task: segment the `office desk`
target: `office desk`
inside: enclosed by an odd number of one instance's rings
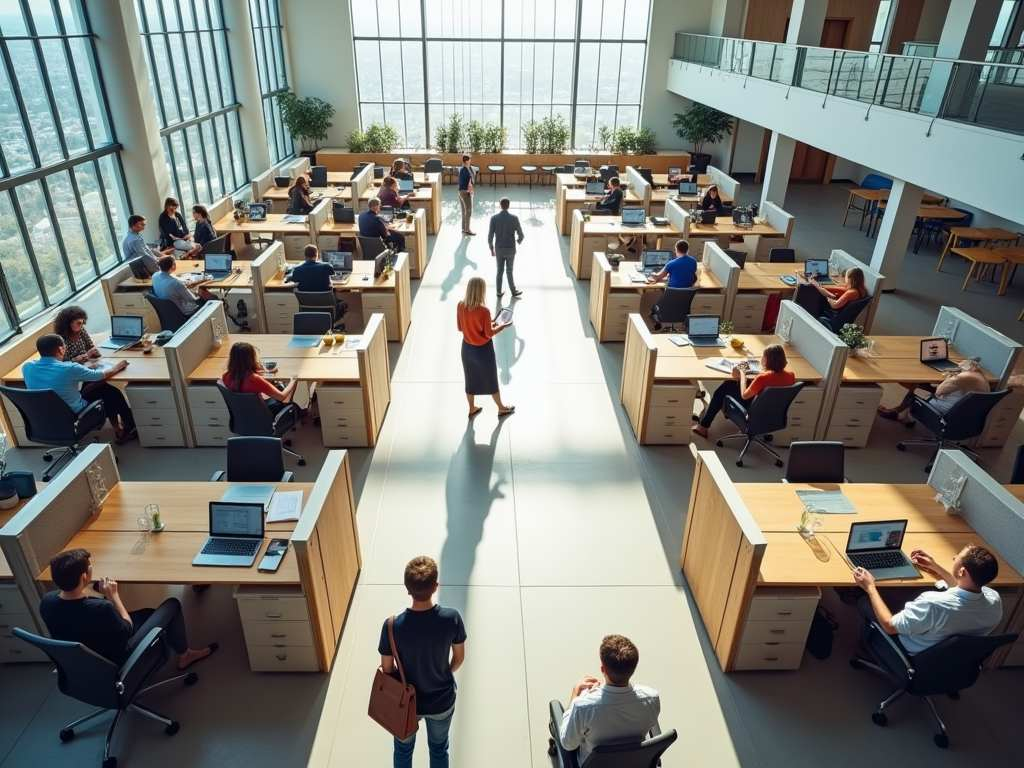
[[[227,359],[232,345],[237,342],[251,343],[256,349],[261,360],[269,360],[277,363],[277,368],[272,372],[264,372],[265,376],[273,380],[286,381],[293,378],[312,383],[316,382],[353,384],[360,382],[360,372],[356,350],[362,338],[357,335],[346,335],[346,342],[341,345],[326,346],[321,342],[312,347],[301,345],[295,341],[296,337],[286,334],[232,334],[227,337],[220,346],[212,349],[206,358],[188,374],[189,383],[213,382],[221,380],[227,368]]]
[[[854,188],[849,190],[849,197],[842,224],[845,226],[850,209],[861,211],[861,218],[858,229],[863,228],[865,218],[873,219],[876,207],[890,198],[891,189],[876,189]],[[924,191],[922,195],[922,203],[930,205],[937,205],[946,201],[945,197]],[[859,208],[854,202],[858,200],[863,202]]]
[[[637,441],[642,444],[686,444],[690,442],[694,401],[698,390],[698,382],[719,382],[731,379],[731,374],[710,368],[706,364],[713,358],[742,359],[759,358],[766,346],[783,342],[778,336],[736,334],[732,337],[744,340],[744,347],[737,351],[730,346],[711,348],[677,347],[669,338],[675,334],[651,334],[639,314],[631,314],[628,319],[623,360],[620,400],[627,413]],[[793,440],[812,439],[821,407],[823,391],[817,384],[823,376],[789,344],[783,344],[788,358],[788,367],[799,380],[808,382],[790,406],[787,429],[774,433],[774,442],[785,446]]]
[[[250,287],[252,279],[251,270],[251,262],[246,261],[232,260],[232,273],[224,278],[203,282],[202,286],[210,290],[230,290],[236,288]],[[181,279],[189,275],[195,275],[202,274],[204,269],[204,260],[180,260],[176,264],[175,276]],[[138,278],[131,276],[119,282],[117,286],[117,291],[149,291],[152,286],[152,278]],[[190,282],[189,286],[194,288],[195,282]]]
[[[908,519],[903,550],[924,549],[945,564],[968,542],[990,547],[1000,561],[999,576],[993,584],[1004,597],[1004,627],[1013,622],[1020,603],[1024,579],[962,518],[947,514],[934,498],[935,492],[929,485],[733,483],[713,452],[698,452],[697,465],[686,516],[680,562],[722,668],[726,671],[777,669],[798,669],[822,587],[855,585],[843,555],[851,523],[877,520]],[[804,507],[795,492],[802,489],[841,490],[858,510],[855,515],[821,515],[823,528],[808,541],[796,531]],[[934,579],[928,578],[884,582],[885,588],[929,589]]]
[[[678,187],[678,183],[670,184],[668,173],[652,173],[652,180],[654,188],[671,188]],[[697,180],[698,190],[704,190],[713,184],[711,176],[707,174],[698,174]],[[691,176],[684,173],[688,178]]]
[[[575,211],[594,207],[605,195],[587,195],[583,184],[576,186],[563,185],[560,191],[556,189],[556,224],[561,235],[571,235],[573,215]],[[642,206],[644,201],[633,191],[627,188],[624,193],[623,206]]]
[[[418,187],[409,199],[409,204],[414,211],[423,209],[426,213],[427,230],[429,234],[437,234],[441,226],[442,200],[440,179],[436,183]],[[360,211],[366,209],[366,203],[371,199],[378,198],[379,187],[370,185],[360,196],[360,203],[356,206]]]
[[[600,342],[624,341],[629,314],[639,313],[644,318],[648,317],[650,308],[665,289],[666,283],[649,284],[645,282],[637,283],[630,280],[630,275],[642,274],[639,261],[622,261],[618,269],[613,271],[605,253],[597,251],[592,254],[593,262],[591,272],[589,310],[590,319]],[[724,287],[715,275],[706,269],[700,268],[697,286],[700,292],[694,297],[690,314],[722,314],[725,301]]]
[[[18,588],[13,572],[4,554],[0,551],[0,664],[13,663],[45,662],[49,657],[13,635],[13,628],[17,626],[21,627],[32,626],[30,609]],[[24,507],[27,501],[23,499],[14,509],[0,510],[0,529]]]
[[[1001,267],[1001,274],[997,290],[997,295],[1005,295],[1012,275],[1017,265],[1024,263],[1024,247],[991,247],[976,246],[972,247],[951,247],[949,252],[966,260],[970,265],[961,287],[963,292],[973,279],[981,279],[987,271],[987,267]]]
[[[215,229],[221,235],[230,234],[229,242],[236,253],[242,252],[244,244],[244,236],[263,234],[271,234],[276,240],[288,237],[302,238],[312,242],[312,234],[309,223],[309,216],[304,217],[303,223],[291,223],[284,221],[286,214],[280,213],[268,213],[265,221],[236,220],[230,212],[215,223]]]
[[[873,343],[870,354],[852,355],[847,359],[842,382],[855,384],[866,383],[894,383],[937,384],[945,378],[942,373],[920,362],[920,343],[926,336],[868,336]],[[950,359],[959,362],[966,357],[951,345],[949,351]],[[991,382],[998,381],[991,372],[982,371]]]
[[[681,207],[687,209],[698,207],[703,198],[703,193],[699,187],[697,193],[690,195],[679,195],[677,191],[677,185],[653,189],[649,211],[650,215],[660,216],[664,215],[666,200],[672,200],[679,203]],[[720,193],[723,202],[731,206],[734,202],[733,197]]]
[[[421,208],[415,210],[403,220],[394,219],[390,225],[398,232],[404,234],[410,266],[410,276],[414,279],[421,279],[430,259],[430,252],[427,246],[427,212]],[[359,237],[358,220],[351,223],[337,223],[333,219],[329,219],[318,232],[318,238],[323,247],[325,238],[334,237],[355,240]],[[322,250],[335,250],[335,248],[322,248]]]
[[[1019,233],[1000,228],[956,227],[950,227],[949,235],[942,251],[935,270],[940,271],[944,259],[952,248],[960,246],[962,242],[979,243],[998,243],[1006,245],[1015,244],[1021,236]]]
[[[310,187],[310,196],[314,205],[324,198],[350,203],[351,195],[347,186],[329,186],[325,187]],[[263,201],[272,203],[274,214],[282,214],[286,213],[289,198],[290,187],[272,187],[263,193]]]
[[[129,367],[107,380],[113,384],[126,384],[138,382],[167,382],[169,377],[167,363],[162,348],[154,345],[149,353],[144,353],[141,347],[135,347],[119,350],[100,350],[103,354],[101,360],[110,361],[128,360]],[[40,358],[38,353],[34,353],[22,363],[6,373],[0,379],[6,385],[20,386],[24,384],[23,364]],[[108,337],[110,333],[98,333],[93,336],[94,341],[98,346]]]
[[[778,230],[768,224],[754,224],[746,227],[735,224],[731,216],[718,216],[714,224],[703,224],[690,220],[688,237],[714,239],[723,250],[728,250],[732,237],[754,237],[777,238],[785,237],[785,233]]]
[[[652,224],[649,219],[641,226],[622,226],[621,216],[593,216],[585,222],[581,210],[572,213],[572,224],[569,259],[571,269],[578,280],[589,280],[593,253],[606,251],[608,240],[617,240],[619,236],[639,238],[654,237],[656,248],[661,248],[663,238],[676,238],[681,236],[681,232],[670,224],[659,226]]]

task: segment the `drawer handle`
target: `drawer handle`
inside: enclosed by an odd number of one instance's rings
[[[275,613],[266,612],[264,617],[271,619],[278,619],[282,618],[283,614],[279,612]]]
[[[287,634],[277,633],[272,633],[269,637],[276,639],[285,639],[287,638]]]
[[[275,653],[275,658],[280,661],[284,661],[287,660],[287,653],[277,653],[276,655]]]
[[[786,634],[786,630],[782,629],[772,629],[774,630],[770,630],[770,634],[777,635],[782,635]]]
[[[787,616],[792,615],[792,611],[777,611],[777,615],[782,616]]]
[[[774,662],[780,661],[779,657],[775,656],[767,656],[763,657],[764,662],[765,661]]]

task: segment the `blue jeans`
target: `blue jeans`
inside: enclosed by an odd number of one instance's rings
[[[430,768],[448,768],[449,764],[448,750],[449,746],[448,736],[454,712],[454,705],[444,713],[428,715],[421,715],[419,719],[426,721],[426,725]],[[394,749],[393,764],[394,768],[411,768],[416,739],[415,733],[404,741],[394,738]]]

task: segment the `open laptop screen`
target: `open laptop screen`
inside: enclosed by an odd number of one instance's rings
[[[672,259],[672,252],[665,250],[650,250],[643,253],[643,264],[644,268],[658,268],[663,267]]]
[[[605,186],[602,181],[591,181],[586,183],[585,194],[588,195],[604,195]]]
[[[212,501],[209,508],[210,526],[210,535],[215,536],[243,536],[262,537],[264,533],[264,523],[263,518],[264,508],[262,504],[253,504]]]
[[[688,318],[687,333],[689,336],[708,337],[713,337],[719,334],[720,317],[717,315],[690,315]]]
[[[901,549],[903,538],[907,524],[907,520],[897,520],[867,523],[852,523],[846,551],[850,552],[883,549]]]
[[[696,182],[680,182],[678,186],[678,195],[696,195],[698,190]]]
[[[827,259],[809,259],[805,261],[805,274],[811,276],[828,277],[829,273],[829,263]]]
[[[326,254],[326,262],[337,270],[352,272],[353,255],[351,252],[337,251],[328,251]]]
[[[621,218],[623,223],[630,224],[643,224],[645,221],[645,210],[641,207],[626,207],[622,209]]]
[[[920,361],[925,362],[944,360],[948,359],[948,345],[946,339],[942,338],[929,338],[921,340],[920,347]]]
[[[399,192],[404,193],[412,193],[415,189],[415,184],[413,179],[398,179],[398,186]]]
[[[139,338],[143,335],[143,318],[140,316],[118,315],[111,316],[111,333],[112,337]]]
[[[231,268],[232,258],[230,254],[206,254],[204,258],[204,271],[209,272],[228,272]]]

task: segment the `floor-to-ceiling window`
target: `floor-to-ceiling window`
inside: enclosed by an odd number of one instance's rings
[[[397,128],[407,147],[432,146],[437,127],[456,112],[467,120],[499,122],[509,130],[508,147],[521,149],[524,124],[550,116],[562,116],[574,130],[572,144],[583,149],[599,143],[601,128],[638,127],[651,0],[351,0],[362,125],[383,121]]]
[[[257,68],[260,86],[264,120],[272,162],[276,163],[293,155],[295,151],[292,138],[283,125],[278,104],[278,95],[288,89],[288,84],[283,35],[283,24],[278,0],[249,0]]]
[[[118,241],[125,227],[126,195],[106,98],[98,71],[93,39],[84,0],[0,0],[0,257],[0,340],[10,334],[22,321],[63,300],[90,283],[120,260]]]
[[[161,124],[161,134],[166,160],[176,194],[183,205],[212,202],[239,189],[248,181],[227,39],[220,0],[137,0],[138,15],[148,62],[150,80]]]

